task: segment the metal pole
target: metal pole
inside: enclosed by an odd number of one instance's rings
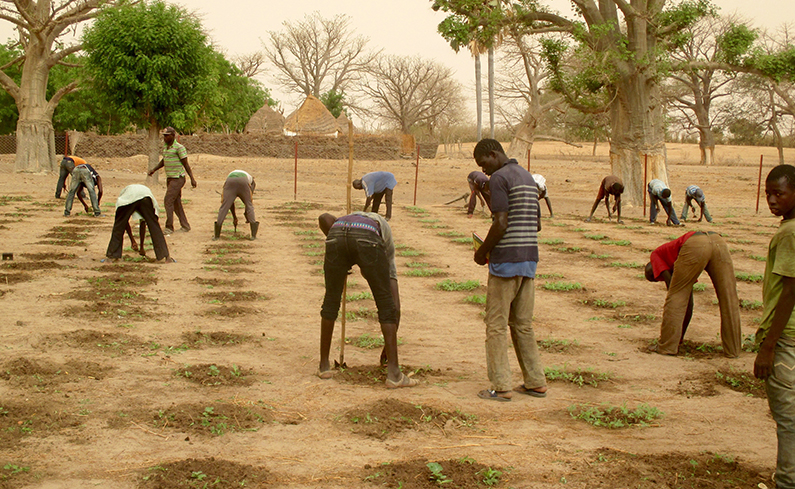
[[[643,216],[646,217],[646,201],[648,173],[648,154],[645,155],[644,170],[643,195]]]
[[[759,208],[759,204],[761,192],[761,179],[762,173],[763,159],[763,155],[760,155],[759,173],[758,180],[758,187],[756,203],[756,212],[758,215]]]
[[[295,160],[294,171],[294,201],[297,201],[297,181],[298,159],[298,143],[296,139],[294,149]]]
[[[415,179],[414,194],[413,205],[416,206],[417,190],[418,183],[419,161],[419,157],[420,147],[418,144],[416,147],[416,160]]]
[[[352,213],[352,191],[351,189],[354,151],[353,134],[353,126],[352,121],[348,120],[348,142],[349,150],[348,171],[346,184],[347,198],[347,214]],[[343,290],[341,309],[342,313],[341,324],[340,357],[339,363],[341,367],[344,365],[344,356],[346,332],[346,316],[347,294],[347,276],[346,274]]]

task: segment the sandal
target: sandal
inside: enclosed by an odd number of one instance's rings
[[[318,370],[316,373],[317,377],[321,379],[326,380],[333,378],[336,372],[334,370],[330,370],[322,371]]]
[[[483,390],[478,393],[478,398],[489,400],[493,400],[499,402],[507,402],[511,401],[510,391],[498,391],[487,389],[488,390]],[[507,397],[500,394],[506,394],[506,393],[510,395]]]
[[[547,396],[547,392],[546,390],[542,392],[537,390],[538,388],[534,389],[530,389],[526,388],[524,384],[522,384],[515,388],[514,391],[527,395],[538,398],[543,398]]]
[[[419,381],[408,377],[405,374],[401,373],[401,377],[399,381],[393,381],[387,378],[385,384],[388,389],[394,389],[406,387],[413,387],[418,385]]]

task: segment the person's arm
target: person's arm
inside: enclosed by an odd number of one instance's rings
[[[700,216],[697,222],[701,222],[704,216],[704,210],[705,202],[697,202],[699,203],[700,211]],[[693,213],[695,216],[695,209],[693,209]]]
[[[132,231],[131,226],[128,219],[127,225],[126,223],[125,231],[129,238],[131,242],[131,248],[135,251],[139,251],[139,248],[136,241]]]
[[[485,265],[488,261],[488,255],[501,239],[507,230],[508,226],[508,212],[496,212],[493,217],[493,221],[488,233],[482,245],[475,251],[474,260],[478,265]]]
[[[142,219],[139,223],[139,230],[140,246],[139,253],[141,256],[145,256],[145,247],[144,247],[146,231],[146,222]]]
[[[470,188],[471,192],[467,208],[467,217],[472,218],[476,204],[477,200],[476,196],[478,193],[470,182]]]
[[[102,204],[101,203],[102,198],[103,194],[103,187],[102,180],[100,175],[97,175],[97,195],[98,205]],[[99,211],[99,209],[96,210]]]
[[[585,221],[586,222],[590,222],[601,200],[602,199],[598,196],[593,205],[589,216]]]
[[[187,156],[185,157],[180,159],[180,161],[185,169],[190,178],[192,187],[195,188],[197,187],[197,182],[195,179],[191,169],[188,163],[188,161]]]
[[[152,170],[147,173],[148,176],[152,176],[157,170],[164,167],[164,159],[161,159],[157,166],[155,166]]]
[[[363,209],[364,212],[366,212],[370,205],[372,200],[372,196],[367,196],[366,199],[365,205]]]
[[[621,218],[621,194],[615,196],[615,205],[617,214],[617,223],[620,224],[624,224],[622,219]]]
[[[763,342],[762,342],[754,363],[754,374],[757,379],[767,379],[772,373],[775,347],[792,314],[795,303],[795,277],[782,277],[782,290],[778,302],[776,304],[771,326]]]
[[[84,199],[84,193],[81,189],[85,187],[82,183],[78,185],[78,188],[76,192],[76,196],[83,206],[86,212],[87,213],[88,213],[90,208],[86,201]]]
[[[548,208],[550,215],[551,218],[555,217],[554,216],[551,206],[551,204],[550,200],[548,196],[545,196],[544,199]]]

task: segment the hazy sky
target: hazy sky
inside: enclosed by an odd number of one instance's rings
[[[369,46],[375,49],[383,48],[384,53],[402,55],[418,55],[436,60],[454,69],[459,80],[468,90],[474,86],[473,75],[474,70],[471,56],[464,50],[456,54],[437,32],[437,24],[444,19],[445,14],[432,11],[430,0],[289,0],[278,2],[271,0],[178,0],[174,2],[199,15],[214,44],[229,55],[243,54],[261,50],[263,41],[268,39],[268,31],[281,30],[285,21],[295,22],[315,10],[328,19],[342,12],[350,17],[352,30],[370,39]],[[786,22],[795,22],[795,3],[791,0],[713,0],[723,14],[738,14],[750,20],[754,25],[774,29]],[[284,93],[266,74],[260,78],[271,89],[274,96],[284,104],[285,114],[291,112],[298,101],[296,97]],[[572,16],[570,0],[547,0],[546,3],[568,17]],[[13,36],[10,23],[0,21],[0,40]]]

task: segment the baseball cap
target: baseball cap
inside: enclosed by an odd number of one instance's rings
[[[176,132],[174,128],[170,126],[169,126],[165,128],[161,131],[162,136],[163,135],[170,134],[176,134]]]

